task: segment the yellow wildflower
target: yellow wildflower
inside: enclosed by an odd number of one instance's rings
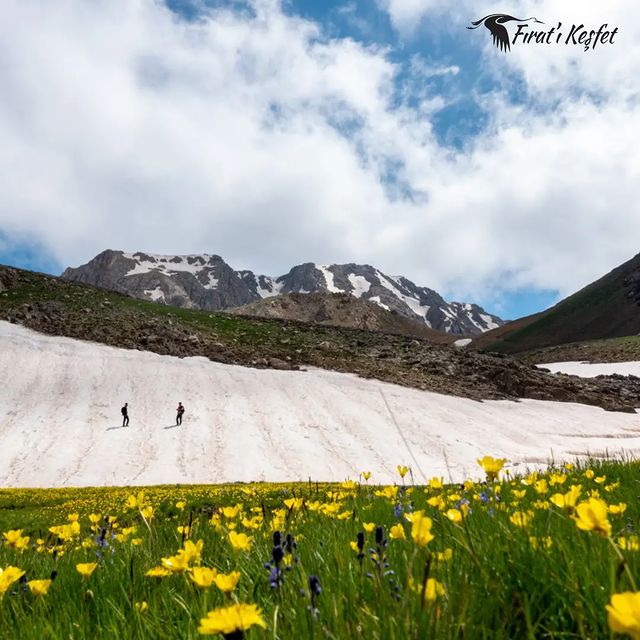
[[[34,596],[39,597],[46,595],[51,584],[53,580],[49,579],[43,579],[41,580],[31,580],[27,582],[27,584],[31,592]]]
[[[266,628],[266,624],[263,618],[261,609],[254,604],[235,603],[229,606],[219,608],[209,612],[206,617],[200,620],[200,626],[197,631],[201,634],[219,634],[228,635],[244,631],[256,625]]]
[[[591,469],[587,469],[586,471],[585,469],[584,476],[588,479],[593,479],[595,475],[594,471]]]
[[[446,506],[446,501],[440,496],[435,496],[428,499],[427,502],[429,505],[439,510],[443,510]]]
[[[506,459],[497,459],[490,456],[485,456],[482,458],[477,460],[478,464],[483,468],[486,474],[489,481],[493,481],[497,479],[499,473],[502,469],[507,461]]]
[[[366,481],[368,481],[371,477],[372,473],[369,471],[365,471],[367,472],[363,472],[360,474],[362,478]]]
[[[215,568],[201,567],[193,567],[189,575],[190,579],[200,588],[209,588],[213,583],[218,573]]]
[[[389,535],[391,539],[402,540],[406,540],[405,530],[401,524],[397,524],[392,526],[389,531]]]
[[[451,559],[452,557],[452,548],[448,548],[441,552],[436,552],[435,555],[436,560],[441,561],[447,561]]]
[[[76,570],[82,575],[83,579],[88,580],[88,579],[98,566],[97,563],[80,563],[76,565]]]
[[[244,533],[238,533],[235,531],[230,531],[229,534],[229,539],[233,548],[240,551],[247,551],[251,549],[252,538],[248,536]]]
[[[617,539],[618,546],[622,549],[629,551],[636,551],[640,550],[640,541],[638,537],[634,535],[632,535],[627,538],[621,537]]]
[[[617,515],[623,515],[627,508],[627,504],[621,502],[616,505],[613,504],[608,506],[609,513],[611,513]]]
[[[528,527],[533,517],[533,512],[529,511],[525,512],[520,511],[513,513],[510,517],[510,522],[516,526],[523,528]]]
[[[223,516],[227,519],[235,519],[239,514],[241,510],[240,504],[235,506],[227,506],[222,508],[222,512]]]
[[[543,549],[547,549],[551,547],[553,543],[553,541],[551,537],[538,538],[534,536],[530,536],[529,540],[531,547],[535,550]]]
[[[344,482],[340,485],[343,490],[349,493],[353,493],[356,491],[358,484],[354,481],[349,479]]]
[[[463,517],[462,512],[459,510],[454,508],[450,508],[445,514],[448,519],[455,523],[459,523],[462,521]]]
[[[23,576],[25,572],[17,567],[13,566],[8,566],[4,569],[0,568],[0,599],[2,597],[9,587]]]
[[[397,465],[397,470],[399,475],[404,479],[404,478],[409,471],[409,467],[405,465]]]
[[[375,523],[371,522],[366,522],[368,523],[362,523],[363,528],[365,532],[369,533],[373,532],[376,526]]]
[[[625,592],[612,595],[610,602],[606,607],[609,626],[613,633],[627,634],[634,640],[640,640],[640,592]]]
[[[150,521],[153,519],[154,513],[154,508],[150,505],[149,505],[140,510],[140,512],[143,517],[146,521]]]
[[[163,567],[170,570],[175,573],[181,573],[187,571],[192,565],[200,562],[202,547],[203,549],[203,542],[201,539],[196,543],[190,540],[186,540],[183,548],[178,551],[176,555],[160,559]]]
[[[12,548],[20,551],[24,551],[28,547],[28,543],[31,537],[27,536],[22,536],[23,529],[17,530],[11,530],[2,534],[5,540],[5,544]]]
[[[556,485],[560,485],[564,484],[568,477],[564,474],[552,473],[549,479],[549,484],[553,486]]]
[[[63,525],[53,526],[49,528],[49,531],[64,541],[70,540],[76,537],[80,534],[80,525],[77,521],[71,522],[73,523]]]
[[[442,478],[434,477],[432,477],[428,484],[429,488],[434,490],[438,490],[443,488],[443,483]]]
[[[221,591],[225,593],[229,593],[234,591],[240,579],[241,575],[239,571],[233,571],[232,573],[226,574],[219,573],[215,576],[214,581],[217,588]]]
[[[159,566],[151,569],[147,571],[145,575],[149,577],[153,577],[160,578],[170,576],[173,572],[169,569],[163,566]]]
[[[611,525],[607,517],[607,503],[597,498],[589,498],[588,500],[577,505],[575,520],[579,529],[587,531],[593,531],[602,535],[611,536]]]
[[[423,547],[435,538],[431,532],[432,524],[432,519],[424,515],[423,511],[417,511],[413,514],[411,534],[413,540],[418,546]]]
[[[126,505],[129,509],[142,509],[144,505],[144,492],[140,491],[137,495],[130,495],[127,500]]]
[[[289,511],[296,511],[300,510],[303,506],[304,502],[304,498],[292,498],[288,499],[285,499],[284,502],[285,505]]]
[[[572,512],[575,508],[582,489],[581,485],[572,485],[569,491],[564,494],[555,494],[549,498],[550,502],[559,508]]]
[[[398,493],[399,487],[395,486],[388,486],[380,490],[376,490],[373,495],[380,497],[384,497],[392,501],[396,499]]]
[[[142,614],[146,612],[148,609],[148,605],[146,601],[141,601],[139,602],[135,602],[134,605],[135,610]]]
[[[242,524],[245,528],[252,529],[258,529],[262,526],[263,522],[263,516],[259,515],[249,519],[250,518],[246,518],[246,517],[242,519]]]
[[[184,501],[177,501],[175,505],[176,509],[180,510],[178,511],[182,511],[184,510],[186,506],[186,502]]]
[[[439,597],[445,595],[444,585],[438,581],[432,578],[429,578],[426,583],[417,582],[410,578],[409,581],[409,588],[420,595],[423,594],[425,604],[435,601]]]
[[[220,514],[215,514],[211,517],[210,521],[212,525],[217,532],[221,532],[224,531],[224,527],[222,524],[221,518]]]
[[[548,485],[546,479],[541,479],[534,484],[534,488],[537,493],[543,495],[547,493],[548,491]]]

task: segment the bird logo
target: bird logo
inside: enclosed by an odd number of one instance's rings
[[[467,27],[467,29],[475,29],[483,24],[489,30],[493,37],[493,42],[497,48],[503,51],[510,50],[509,34],[504,24],[510,22],[518,22],[523,23],[533,21],[537,23],[544,24],[543,22],[534,17],[524,19],[520,19],[506,14],[490,14],[477,21],[472,21],[472,26]]]

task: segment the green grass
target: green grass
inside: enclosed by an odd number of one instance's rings
[[[408,638],[609,638],[606,608],[612,594],[635,589],[634,581],[640,579],[640,552],[621,549],[617,541],[639,535],[638,466],[637,462],[589,462],[595,477],[586,477],[584,468],[549,470],[543,477],[548,487],[516,478],[489,485],[446,486],[442,488],[400,486],[397,498],[374,495],[380,488],[361,483],[351,485],[250,485],[149,487],[141,506],[155,509],[148,523],[139,508],[127,508],[127,497],[139,489],[111,488],[0,491],[0,531],[20,528],[30,540],[22,552],[5,544],[0,547],[0,567],[16,566],[26,571],[29,580],[57,574],[47,594],[37,599],[22,583],[14,582],[0,602],[0,637],[30,640],[74,638],[197,638],[199,621],[209,611],[232,601],[255,603],[262,609],[267,629],[255,627],[245,634],[249,638],[403,639]],[[183,572],[160,579],[145,576],[146,571],[177,552],[186,539],[177,527],[191,524],[190,539],[204,541],[200,562],[221,572],[240,571],[241,579],[233,596],[226,596],[214,587],[202,591]],[[596,490],[608,504],[626,503],[624,514],[610,514],[611,536],[578,529],[573,515],[549,502],[550,496],[580,484],[582,503]],[[274,529],[293,536],[296,544],[277,588],[271,588],[265,563],[272,558]],[[412,525],[404,515],[422,509],[432,521],[433,540],[423,547],[412,540]],[[79,514],[80,534],[60,545],[48,527],[66,523],[69,514]],[[368,522],[383,527],[387,545],[376,544],[375,532],[367,533],[362,557],[349,546]],[[250,551],[234,551],[227,536],[232,527],[254,537]],[[445,592],[432,601],[423,602],[420,589],[425,577],[438,580]],[[74,568],[78,562],[99,562],[96,571],[85,582]],[[319,578],[322,591],[312,604],[307,581],[312,574]],[[526,527],[516,526],[511,517],[516,512],[533,514]],[[222,507],[240,504],[242,512],[231,519],[219,514]],[[450,520],[447,510],[466,508],[470,510],[460,522]],[[92,530],[89,513],[112,516]],[[407,539],[390,539],[390,528],[400,523]],[[264,518],[258,529],[247,529],[245,518]],[[112,537],[127,527],[136,528],[124,541]],[[283,501],[293,497],[303,499],[299,509]],[[562,485],[551,486],[551,477],[567,475]],[[149,610],[141,614],[134,605],[146,601]],[[107,544],[103,549],[96,542],[102,535]],[[451,548],[450,560],[438,555]],[[532,543],[532,536],[551,545]],[[176,507],[178,500],[187,503],[182,510]]]

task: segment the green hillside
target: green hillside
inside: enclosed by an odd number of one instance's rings
[[[640,332],[640,254],[600,279],[562,301],[544,313],[519,320],[483,335],[474,341],[475,346],[484,350],[513,354],[532,351],[556,345],[585,341],[634,335]]]

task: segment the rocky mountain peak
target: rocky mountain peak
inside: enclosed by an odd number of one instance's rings
[[[326,265],[309,262],[294,266],[287,274],[275,278],[265,275],[258,275],[248,270],[235,271],[218,255],[169,256],[106,250],[81,267],[68,269],[62,274],[64,278],[122,292],[140,298],[182,307],[216,310],[236,307],[273,296],[292,293],[344,293],[376,304],[382,308],[412,320],[416,320],[435,330],[456,334],[476,334],[503,325],[501,319],[484,311],[481,307],[469,303],[447,302],[434,290],[419,286],[404,276],[388,276],[373,266],[350,263]]]

